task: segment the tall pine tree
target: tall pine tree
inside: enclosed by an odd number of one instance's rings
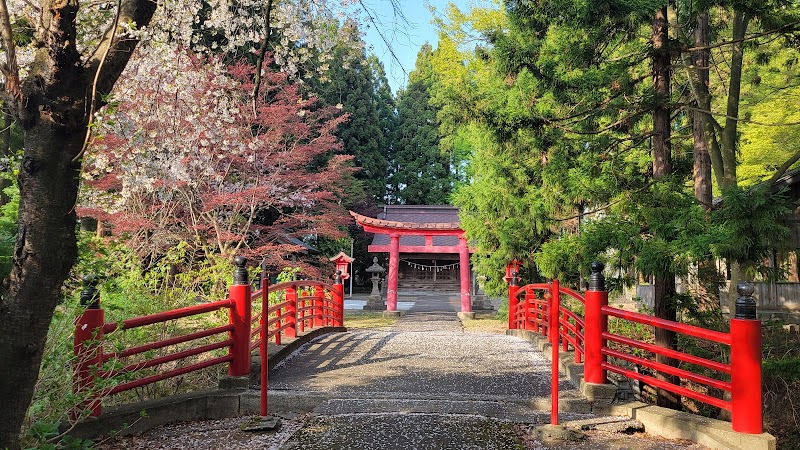
[[[349,45],[340,45],[335,48],[333,58],[325,78],[309,80],[309,88],[322,98],[325,103],[331,105],[339,105],[350,117],[349,122],[341,126],[338,135],[343,141],[345,154],[354,156],[354,162],[358,170],[354,177],[360,181],[360,188],[351,193],[353,203],[362,201],[364,196],[381,203],[386,195],[387,159],[388,137],[391,133],[391,117],[394,107],[393,100],[382,65],[375,57],[367,58],[359,31],[354,23],[348,22],[341,28],[341,33],[350,35]]]
[[[398,93],[397,108],[397,122],[391,149],[391,170],[387,203],[420,205],[448,203],[453,184],[450,161],[439,149],[439,126],[436,116],[436,110],[430,103],[434,73],[431,65],[432,47],[426,43],[421,49],[418,55],[415,70],[409,75],[409,83],[406,89]]]

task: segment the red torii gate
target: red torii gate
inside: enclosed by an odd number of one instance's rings
[[[470,278],[469,249],[465,235],[459,223],[419,223],[390,221],[368,217],[350,211],[351,215],[366,232],[389,235],[390,245],[369,245],[369,252],[389,252],[388,284],[387,297],[387,311],[397,311],[397,294],[399,263],[399,255],[401,251],[405,253],[458,253],[460,262],[460,284],[461,310],[459,314],[469,317],[473,316],[470,293]],[[458,238],[458,246],[433,246],[433,236],[453,236]],[[425,246],[400,245],[400,236],[425,236]]]

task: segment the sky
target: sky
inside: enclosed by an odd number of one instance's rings
[[[475,0],[396,0],[402,7],[402,11],[405,21],[396,16],[389,0],[364,0],[364,3],[374,15],[376,26],[371,25],[365,31],[365,38],[368,48],[368,53],[373,53],[383,62],[389,83],[394,93],[399,89],[405,87],[408,73],[414,69],[418,51],[425,42],[429,42],[435,49],[437,45],[437,31],[432,23],[433,17],[427,6],[434,6],[439,14],[443,14],[447,4],[451,2],[464,11],[468,10],[469,4],[474,4]],[[385,37],[391,47],[391,53],[381,35]],[[397,58],[392,58],[392,51]]]

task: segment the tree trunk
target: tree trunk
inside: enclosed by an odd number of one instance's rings
[[[743,42],[750,18],[748,14],[738,10],[734,12],[732,38],[734,42],[731,46],[731,62],[725,125],[721,140],[724,171],[724,182],[720,187],[724,189],[738,186],[736,167],[736,161],[738,141],[738,118],[742,77],[743,55]],[[735,303],[737,296],[736,288],[737,283],[743,280],[744,272],[738,263],[733,261],[730,268],[731,276],[728,285],[728,305],[731,312],[735,311]]]
[[[731,44],[731,61],[725,124],[721,139],[721,145],[724,173],[722,189],[737,186],[736,160],[738,135],[738,118],[741,88],[743,59],[743,41],[750,18],[746,13],[737,10],[734,13],[732,34],[733,44]]]
[[[80,164],[72,161],[82,147],[84,133],[80,130],[69,130],[53,122],[53,116],[47,111],[25,129],[25,153],[19,173],[20,192],[19,225],[12,272],[6,281],[0,302],[0,319],[6,339],[0,340],[0,360],[5,371],[0,379],[0,398],[4,399],[4,408],[0,409],[0,448],[18,449],[17,438],[34,391],[47,335],[54,309],[61,296],[61,287],[77,257],[75,204],[77,197]],[[71,113],[81,116],[84,110],[80,109]]]
[[[677,313],[674,300],[676,291],[675,274],[665,272],[655,276],[654,285],[654,295],[655,299],[654,310],[655,316],[663,319],[677,321]],[[677,340],[675,332],[656,327],[654,335],[656,346],[677,350]],[[665,389],[657,388],[657,405],[672,409],[681,409],[681,397]],[[679,385],[679,378],[662,372],[657,372],[655,377],[659,380]],[[674,367],[678,367],[678,360],[661,355],[656,355],[656,362]]]
[[[653,50],[653,83],[656,96],[656,102],[653,113],[653,137],[652,141],[653,163],[653,175],[654,179],[662,178],[670,173],[672,168],[671,159],[671,146],[670,109],[669,105],[670,97],[670,57],[668,45],[668,31],[667,12],[666,7],[658,11],[653,22],[653,34],[652,38]]]
[[[706,113],[699,111],[693,111],[692,116],[693,139],[694,145],[693,159],[694,163],[693,174],[695,197],[705,210],[710,211],[712,204],[711,159],[709,151],[707,131],[710,125],[706,119]],[[697,75],[698,93],[697,105],[698,109],[704,109],[708,100],[709,72],[709,57],[710,51],[706,48],[693,52],[693,63]],[[697,14],[697,26],[694,33],[694,41],[695,47],[707,47],[709,43],[709,34],[708,11]]]
[[[667,8],[665,7],[657,12],[654,19],[652,39],[653,49],[653,82],[657,100],[653,113],[653,177],[657,180],[668,176],[672,170],[671,158],[670,98],[670,66],[671,61],[669,47]],[[654,299],[654,314],[659,318],[675,321],[677,317],[674,301],[675,287],[675,275],[669,270],[670,264],[665,261],[662,272],[655,274]],[[661,347],[674,349],[677,343],[676,334],[671,331],[655,328],[655,344]],[[680,397],[658,387],[657,392],[657,405],[680,410]],[[678,378],[658,371],[655,378],[678,385]],[[677,366],[677,360],[656,354],[656,362],[673,366]]]
[[[35,61],[21,86],[5,86],[23,132],[24,152],[18,178],[20,188],[19,227],[11,271],[0,292],[0,326],[6,338],[0,340],[0,366],[5,371],[0,379],[0,398],[5,404],[0,410],[0,448],[19,449],[19,434],[36,385],[48,330],[54,310],[61,297],[61,288],[77,257],[75,208],[77,199],[81,164],[80,156],[86,134],[91,103],[99,105],[103,97],[110,92],[127,64],[138,42],[134,39],[114,40],[114,28],[107,29],[96,50],[84,61],[76,46],[76,21],[79,5],[75,0],[46,0],[41,3],[41,15],[35,34],[36,46]],[[145,0],[122,0],[118,23],[134,23],[141,27],[148,26],[156,7],[156,3]],[[3,36],[10,35],[10,25],[6,19],[0,25]],[[7,79],[16,80],[16,72],[4,73]]]

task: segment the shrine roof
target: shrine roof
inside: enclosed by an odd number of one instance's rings
[[[459,224],[460,221],[458,208],[448,205],[386,205],[383,212],[377,216],[380,219],[399,222],[420,223],[426,223],[430,224],[437,223],[442,223]]]
[[[351,216],[360,224],[379,228],[399,230],[436,230],[443,231],[448,230],[457,231],[461,230],[458,218],[458,209],[451,207],[426,207],[416,206],[404,208],[392,207],[387,207],[386,211],[377,218],[367,217],[350,211]]]
[[[457,208],[447,205],[422,206],[412,205],[387,205],[382,213],[376,218],[364,216],[351,211],[350,213],[354,218],[365,230],[374,234],[370,251],[381,251],[373,249],[387,247],[390,242],[388,233],[398,232],[401,236],[399,243],[402,249],[406,249],[426,247],[430,249],[439,248],[436,252],[447,253],[454,253],[459,241],[458,236],[462,234]],[[426,244],[426,236],[433,236],[432,241]]]

